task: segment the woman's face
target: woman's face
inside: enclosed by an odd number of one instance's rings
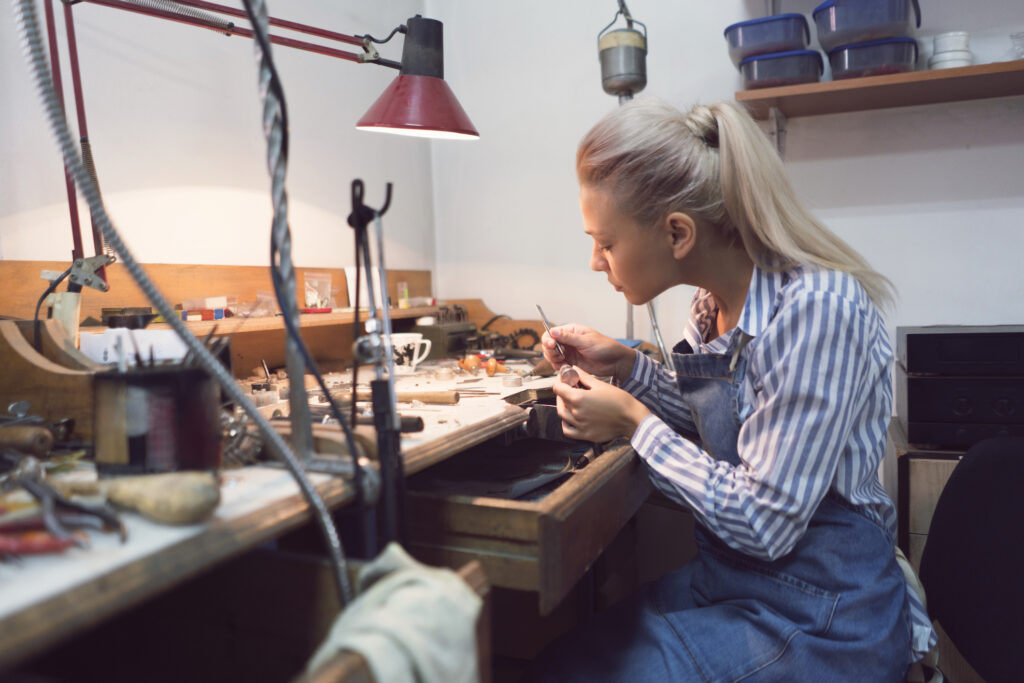
[[[590,264],[593,270],[605,273],[610,284],[634,305],[643,305],[676,283],[675,275],[677,263],[672,254],[670,233],[655,226],[643,226],[619,211],[608,192],[583,184],[580,195],[581,210],[585,231],[594,240]]]

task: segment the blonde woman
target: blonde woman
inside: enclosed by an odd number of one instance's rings
[[[556,367],[569,362],[580,368],[581,386],[554,385],[564,431],[570,437],[599,442],[622,436],[630,440],[658,490],[694,511],[699,557],[596,619],[566,645],[553,647],[537,663],[537,679],[595,681],[898,681],[935,641],[923,604],[907,584],[894,552],[895,512],[876,476],[891,414],[891,347],[880,310],[891,300],[891,284],[800,206],[769,141],[745,111],[727,101],[682,112],[654,100],[637,100],[604,117],[583,139],[576,155],[583,223],[594,244],[590,264],[633,304],[643,304],[677,284],[696,286],[684,340],[673,351],[675,372],[594,331],[578,325],[557,326],[543,340],[545,354]]]

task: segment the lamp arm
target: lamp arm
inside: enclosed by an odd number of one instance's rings
[[[126,0],[78,0],[84,2],[132,12],[216,31],[229,36],[236,35],[252,39],[254,35],[253,29],[237,26],[231,21],[220,21],[218,17],[196,13],[175,12],[170,6],[176,5],[248,19],[243,10],[200,0],[170,0],[167,10],[159,8],[156,3],[143,3]],[[363,53],[341,50],[312,42],[274,35],[267,35],[271,43],[359,63],[373,63],[395,69],[400,69],[400,63],[382,58],[369,48],[370,37],[353,36],[295,22],[269,17],[269,25],[365,48]]]

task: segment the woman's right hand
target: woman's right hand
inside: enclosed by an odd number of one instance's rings
[[[633,369],[635,361],[635,351],[616,341],[589,328],[575,324],[567,324],[552,328],[542,336],[542,349],[545,357],[556,369],[565,364],[575,365],[594,375],[613,377],[620,382],[628,378]],[[556,348],[556,341],[560,344],[565,353],[564,357]]]

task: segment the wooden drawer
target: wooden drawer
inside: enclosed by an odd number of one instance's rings
[[[645,468],[627,442],[617,442],[538,501],[527,501],[454,493],[441,494],[418,491],[415,477],[408,482],[409,551],[423,562],[455,567],[479,558],[493,586],[538,592],[540,614],[548,614],[565,596],[633,515],[652,490]],[[539,440],[523,440],[503,448],[528,448]]]

